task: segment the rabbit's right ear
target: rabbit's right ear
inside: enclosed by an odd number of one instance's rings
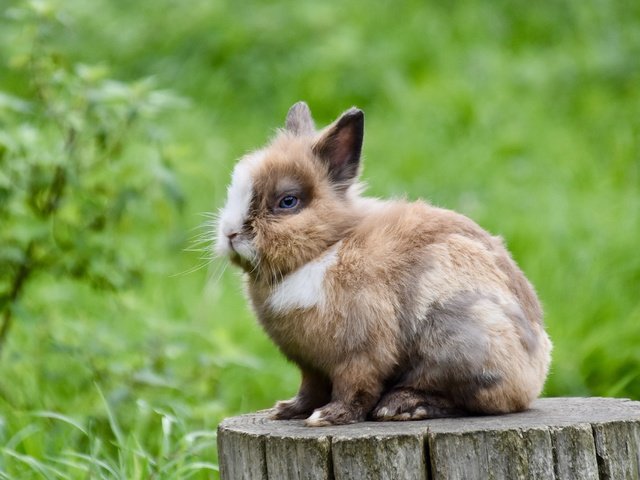
[[[311,114],[311,112],[307,104],[303,101],[299,101],[290,108],[287,115],[285,125],[286,130],[296,135],[309,135],[315,133],[315,126]]]
[[[359,172],[361,152],[364,132],[364,113],[356,108],[352,108],[343,113],[341,117],[324,131],[313,147],[313,152],[327,165],[331,179],[336,185],[346,188],[355,180]]]

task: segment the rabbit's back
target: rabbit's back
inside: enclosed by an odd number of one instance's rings
[[[360,222],[341,243],[337,265],[330,271],[331,281],[336,282],[346,289],[359,289],[376,284],[389,286],[389,293],[394,292],[400,297],[395,300],[408,310],[421,309],[420,305],[445,300],[458,292],[482,290],[513,297],[522,307],[528,320],[534,323],[541,322],[542,312],[534,291],[505,248],[500,238],[492,236],[467,217],[449,210],[433,207],[423,202],[388,201],[370,205]]]

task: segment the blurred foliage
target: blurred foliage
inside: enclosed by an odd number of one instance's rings
[[[11,58],[13,68],[23,70],[33,89],[32,100],[28,101],[0,92],[2,130],[0,136],[0,216],[3,226],[0,237],[0,309],[5,315],[0,334],[0,342],[4,341],[12,314],[31,278],[45,272],[58,278],[68,276],[103,289],[118,289],[142,274],[140,266],[131,264],[126,243],[117,230],[129,211],[141,208],[138,203],[165,199],[154,190],[164,186],[170,201],[179,202],[183,200],[171,172],[163,161],[160,145],[152,130],[145,132],[152,149],[134,156],[126,154],[130,136],[137,125],[176,101],[166,92],[153,90],[152,81],[146,80],[128,84],[108,79],[106,68],[81,64],[67,65],[67,59],[48,47],[47,41],[56,21],[55,12],[40,3],[31,3],[28,8],[15,8],[6,12],[26,30],[26,41],[31,47],[26,54]]]
[[[503,235],[515,257],[540,292],[555,350],[546,395],[613,395],[640,398],[640,258],[636,249],[640,232],[640,3],[633,1],[435,1],[244,2],[153,0],[51,0],[10,0],[0,26],[0,293],[4,298],[24,264],[34,272],[15,308],[16,318],[0,364],[0,478],[166,478],[215,476],[215,426],[223,416],[265,407],[296,392],[297,375],[258,329],[243,299],[239,279],[220,262],[208,267],[207,229],[200,235],[198,214],[221,205],[234,159],[264,143],[294,101],[306,99],[321,126],[355,103],[367,112],[364,177],[372,195],[420,197],[467,214],[493,233]],[[189,230],[196,239],[196,252],[182,252],[189,244]]]

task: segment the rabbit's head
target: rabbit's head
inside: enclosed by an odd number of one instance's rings
[[[275,280],[313,259],[344,237],[355,222],[354,202],[358,199],[358,178],[364,126],[364,113],[354,108],[347,110],[332,124],[320,132],[316,132],[309,108],[302,101],[292,106],[287,116],[285,129],[279,132],[269,145],[240,159],[233,172],[226,203],[219,216],[216,250],[218,254],[227,256],[253,277],[267,281]]]

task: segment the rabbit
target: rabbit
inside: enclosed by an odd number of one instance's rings
[[[217,224],[215,251],[243,269],[249,300],[262,327],[287,358],[301,369],[301,386],[293,399],[276,403],[271,416],[275,419],[305,419],[307,427],[348,424],[364,421],[414,420],[523,411],[540,394],[549,369],[551,344],[543,326],[542,309],[533,288],[506,249],[501,238],[490,235],[466,216],[419,201],[383,200],[365,197],[359,180],[364,129],[364,112],[354,107],[344,112],[334,123],[317,132],[308,106],[300,101],[289,109],[285,125],[266,147],[240,158],[233,171],[226,201]]]

